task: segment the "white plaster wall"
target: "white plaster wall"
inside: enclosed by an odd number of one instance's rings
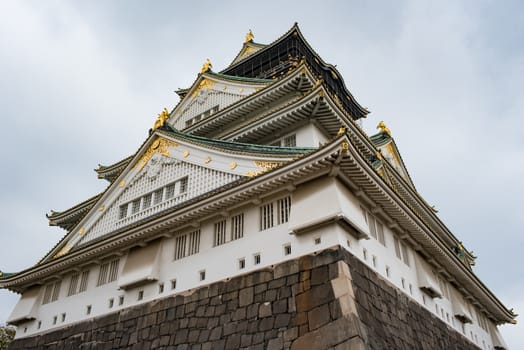
[[[244,212],[244,237],[213,248],[214,223],[224,218],[219,216],[200,223],[201,237],[199,253],[174,261],[175,237],[163,239],[160,262],[159,280],[127,291],[118,290],[117,281],[97,287],[98,267],[91,267],[87,291],[67,298],[70,276],[65,276],[62,283],[59,301],[40,306],[38,319],[21,325],[17,334],[18,338],[59,327],[92,317],[102,315],[123,308],[181,292],[231,277],[337,245],[341,245],[391,283],[458,331],[462,332],[461,322],[454,319],[450,302],[446,299],[433,299],[426,295],[423,300],[423,294],[418,287],[417,275],[413,250],[408,249],[410,257],[410,267],[396,257],[393,240],[393,232],[384,225],[386,247],[373,238],[359,240],[349,234],[340,226],[333,224],[319,228],[298,236],[290,234],[289,222],[276,226],[276,200],[290,194],[286,192],[264,199],[263,204],[274,201],[275,219],[275,226],[263,231],[259,231],[259,206],[248,204],[243,208],[230,212],[231,216]],[[492,342],[489,334],[479,327],[474,316],[474,324],[465,326],[464,335],[482,348],[482,340],[486,345],[486,349],[492,349]],[[362,215],[358,199],[352,195],[347,196],[355,204],[344,209],[359,212],[345,213],[356,218]],[[238,258],[246,258],[246,267],[240,271],[238,263]],[[255,265],[253,256],[257,253],[261,254],[261,265]],[[291,244],[291,255],[284,255],[284,244]],[[206,271],[206,278],[203,282],[199,280],[199,273],[202,269]],[[123,307],[118,305],[118,298],[122,294],[125,299]],[[176,290],[171,290],[171,282],[175,278],[177,282]],[[158,283],[164,283],[164,292],[159,294]],[[114,308],[108,308],[109,298],[114,298]],[[92,305],[91,315],[86,315],[86,305]],[[142,301],[137,300],[139,290],[145,293]],[[125,263],[125,255],[119,263],[120,273]],[[230,217],[227,217],[227,234],[230,234]],[[52,325],[54,315],[58,316],[57,325]],[[38,320],[42,320],[42,328],[37,330]],[[65,322],[61,322],[61,315],[67,313]],[[307,213],[300,213],[299,217],[307,218]],[[386,266],[390,267],[390,275],[386,275]],[[363,249],[367,249],[367,259],[363,255]],[[297,216],[294,212],[292,203],[291,215]],[[406,281],[403,288],[402,277]],[[376,257],[374,266],[372,256]],[[193,228],[180,233],[192,231]],[[442,318],[441,308],[445,314]],[[325,183],[332,184],[332,180]]]

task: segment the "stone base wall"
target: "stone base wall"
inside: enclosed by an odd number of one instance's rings
[[[186,293],[164,298],[36,336],[18,339],[11,344],[10,349],[164,349],[174,350],[239,349],[349,349],[457,349],[472,350],[478,348],[425,309],[386,281],[342,248],[335,247],[313,255],[306,256],[224,281],[205,286]]]

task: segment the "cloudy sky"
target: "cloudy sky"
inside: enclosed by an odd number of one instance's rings
[[[521,181],[524,177],[524,7],[520,1],[332,1],[194,2],[189,6],[187,1],[19,1],[0,1],[0,159],[3,165],[0,177],[0,270],[11,272],[26,268],[37,262],[66,232],[58,228],[48,227],[45,212],[63,210],[103,190],[106,185],[93,170],[99,164],[110,164],[132,154],[146,137],[155,117],[164,107],[173,108],[179,99],[173,91],[191,85],[205,59],[210,58],[216,71],[224,69],[239,51],[247,31],[252,28],[257,42],[270,43],[298,22],[307,40],[326,61],[336,65],[356,99],[372,111],[363,126],[372,134],[381,119],[390,127],[420,193],[435,207],[446,224],[478,257],[475,272],[504,303],[524,315],[524,278],[521,256],[524,250],[524,205]],[[505,326],[501,329],[510,348],[517,349],[524,344],[523,326]],[[0,323],[4,322],[19,296],[0,290]]]

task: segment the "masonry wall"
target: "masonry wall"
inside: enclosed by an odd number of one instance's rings
[[[9,349],[191,349],[197,350],[214,349],[399,349],[479,349],[468,340],[386,281],[341,247],[330,249],[225,281],[202,287],[186,293],[157,300],[40,335],[15,340]]]

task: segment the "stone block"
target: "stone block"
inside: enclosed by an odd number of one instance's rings
[[[314,330],[326,324],[330,321],[330,313],[328,304],[325,304],[315,308],[308,312],[308,326],[310,331]]]
[[[275,338],[270,340],[269,339],[268,345],[266,349],[269,350],[279,350],[283,349],[283,342],[282,338]]]
[[[240,307],[248,305],[252,303],[254,295],[254,291],[253,287],[248,287],[241,290],[240,291],[238,300],[238,304]]]
[[[272,307],[270,302],[266,302],[259,305],[258,317],[261,318],[268,317],[272,315]]]

